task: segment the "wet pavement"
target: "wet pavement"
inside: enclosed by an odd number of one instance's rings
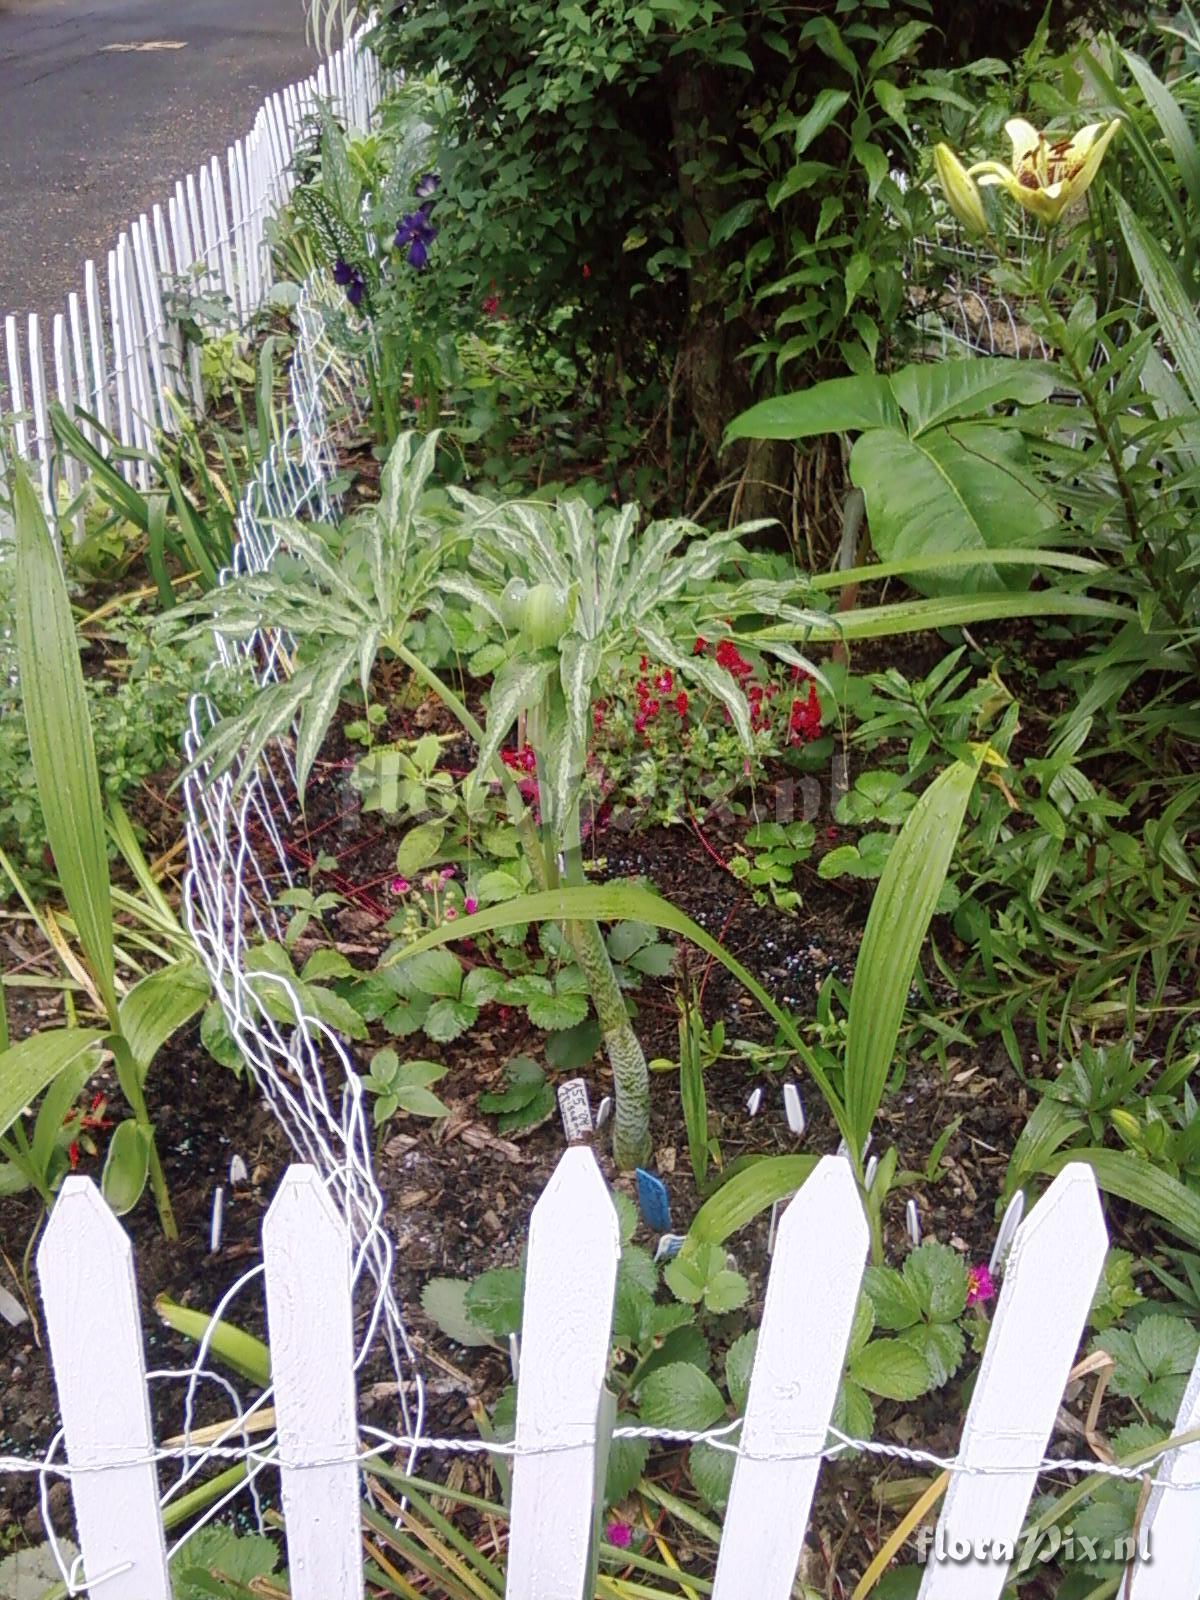
[[[174,183],[247,132],[266,94],[311,72],[317,59],[305,37],[305,0],[0,0],[0,313],[59,310],[69,290],[81,287],[84,258],[95,258],[104,279],[106,252],[127,221],[170,194]]]

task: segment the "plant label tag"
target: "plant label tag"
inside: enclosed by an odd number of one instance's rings
[[[595,1127],[598,1132],[608,1123],[612,1113],[612,1098],[604,1095],[598,1106],[595,1119]]]
[[[638,1202],[644,1223],[654,1232],[660,1235],[671,1232],[668,1191],[660,1178],[638,1167],[636,1171]]]
[[[668,1260],[678,1255],[685,1242],[685,1236],[671,1233],[661,1235],[653,1259],[656,1264],[664,1260]]]
[[[783,1102],[788,1128],[795,1137],[799,1138],[803,1136],[806,1126],[806,1120],[803,1106],[797,1084],[789,1082],[783,1086]]]
[[[567,1081],[558,1087],[557,1096],[566,1141],[570,1144],[589,1138],[593,1131],[593,1124],[586,1084],[578,1078]]]
[[[754,1088],[749,1095],[746,1102],[747,1113],[752,1118],[757,1115],[761,1107],[763,1096],[763,1091],[760,1085]]]
[[[909,1198],[906,1207],[906,1225],[911,1242],[915,1248],[921,1244],[921,1227],[919,1213],[915,1199]]]

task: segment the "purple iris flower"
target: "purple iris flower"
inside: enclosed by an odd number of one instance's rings
[[[363,300],[365,292],[365,284],[361,276],[356,275],[347,288],[347,299],[353,307],[358,308]]]
[[[342,286],[347,286],[352,283],[355,276],[354,269],[343,258],[338,258],[335,262],[333,268],[333,277],[335,282]]]
[[[409,263],[415,270],[421,270],[427,265],[429,249],[438,232],[431,224],[427,208],[421,207],[414,212],[402,217],[395,233],[394,247],[399,250],[407,249]]]

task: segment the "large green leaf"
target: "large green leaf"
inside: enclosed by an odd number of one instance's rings
[[[873,428],[900,428],[901,416],[888,378],[867,374],[828,380],[805,390],[760,402],[733,419],[726,432],[726,440],[749,438],[794,440],[832,432],[847,432]]]
[[[94,1056],[98,1063],[100,1043],[105,1036],[103,1031],[65,1028],[44,1031],[33,1035],[0,1053],[0,1135],[7,1131],[31,1102],[63,1072],[86,1055]]]
[[[978,771],[978,764],[958,761],[930,784],[910,813],[890,854],[871,906],[855,970],[847,1024],[845,1091],[852,1150],[861,1149],[871,1128],[889,1073],[914,969],[940,893]]]
[[[909,431],[914,436],[940,425],[978,415],[996,405],[1004,403],[1034,404],[1047,398],[1061,379],[1049,363],[993,357],[910,364],[892,375],[890,382],[896,399],[907,418]]]
[[[106,836],[100,786],[76,633],[63,575],[39,501],[23,465],[15,464],[13,500],[16,554],[15,614],[22,703],[43,817],[58,877],[98,991],[111,1021],[116,1022],[112,912]]]
[[[119,1008],[120,1029],[130,1048],[140,1077],[144,1080],[147,1070],[161,1046],[202,1008],[209,996],[211,983],[198,961],[184,960],[156,970],[140,980],[121,1000]]]
[[[985,559],[990,546],[1042,545],[1057,524],[1057,513],[1027,468],[1024,442],[1016,431],[986,423],[957,423],[912,437],[897,429],[872,429],[860,435],[849,460],[852,480],[865,493],[872,545],[884,562],[927,556],[942,551],[978,550],[980,565],[948,573],[913,574],[913,585],[929,595],[1026,587],[1030,573],[1012,565],[994,566]]]

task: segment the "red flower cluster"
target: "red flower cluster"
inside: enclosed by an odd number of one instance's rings
[[[493,293],[485,297],[481,303],[481,308],[484,314],[490,317],[496,316],[498,312],[500,303],[499,296]]]
[[[810,742],[818,738],[821,725],[821,710],[815,684],[810,681],[806,700],[793,699],[791,706],[788,729],[788,739],[791,744]]]
[[[778,694],[778,688],[775,684],[762,685],[756,682],[749,685],[746,690],[750,711],[750,721],[752,730],[756,732],[766,730],[770,727],[771,719],[770,701]]]
[[[532,747],[527,744],[519,750],[501,749],[500,758],[503,763],[512,770],[518,770],[531,773],[536,771],[536,755]]]
[[[638,707],[633,721],[636,731],[644,733],[648,723],[658,715],[662,708],[662,700],[658,697],[670,695],[675,685],[673,672],[665,666],[653,676],[653,693],[649,675],[651,670],[648,658],[644,654],[638,663],[642,675],[634,684]],[[674,697],[672,703],[675,710],[681,718],[687,715],[689,700],[687,693],[681,690]],[[597,729],[601,724],[601,719],[594,714],[594,722]]]
[[[716,650],[716,661],[719,666],[728,671],[741,682],[753,673],[753,665],[743,657],[731,639],[725,638],[718,643]]]

